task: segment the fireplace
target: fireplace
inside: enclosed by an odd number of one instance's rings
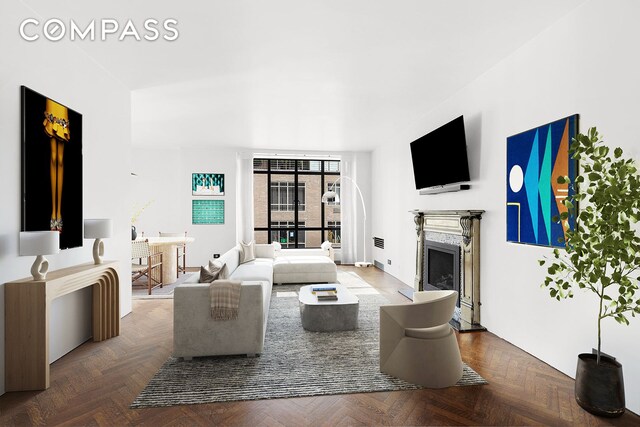
[[[459,292],[460,288],[460,270],[459,266],[460,260],[460,248],[457,246],[425,240],[424,258],[425,256],[424,264],[425,268],[424,275],[426,279],[426,290],[455,290]]]
[[[486,329],[480,325],[480,221],[483,211],[413,211],[417,234],[416,257],[416,272],[414,291],[449,289],[458,291],[459,295],[452,325],[461,332]]]
[[[425,240],[424,251],[424,269],[423,273],[424,281],[424,290],[456,290],[460,295],[460,285],[461,281],[460,268],[460,246],[428,240]],[[454,315],[454,320],[459,320],[460,312],[460,298],[457,299],[456,306],[456,311]]]

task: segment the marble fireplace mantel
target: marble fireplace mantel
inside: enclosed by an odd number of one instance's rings
[[[462,328],[473,329],[472,325],[480,326],[480,221],[484,210],[412,210],[417,233],[416,256],[416,274],[414,284],[414,291],[422,291],[424,287],[424,264],[425,232],[431,232],[462,236],[461,249],[461,265],[462,263],[460,290],[460,321]]]

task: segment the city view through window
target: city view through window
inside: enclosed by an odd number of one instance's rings
[[[254,159],[254,236],[256,243],[269,243],[275,241],[279,242],[283,248],[318,248],[324,240],[330,241],[335,248],[340,247],[341,235],[341,220],[340,207],[333,201],[323,204],[321,199],[324,192],[331,189],[340,195],[340,184],[332,185],[340,176],[340,161],[336,160],[265,159]]]

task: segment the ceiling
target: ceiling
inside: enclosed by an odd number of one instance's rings
[[[173,147],[186,146],[229,146],[262,149],[315,150],[368,150],[406,135],[408,128],[425,118],[429,111],[576,7],[585,0],[438,0],[215,0],[211,1],[175,0],[117,0],[98,2],[21,0],[44,20],[55,17],[86,25],[91,19],[115,18],[123,25],[130,18],[141,33],[145,19],[176,19],[179,36],[176,41],[118,41],[116,35],[104,41],[62,41],[75,44],[132,91],[132,139],[135,146]]]

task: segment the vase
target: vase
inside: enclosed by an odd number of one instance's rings
[[[137,233],[136,228],[133,224],[131,227],[131,236],[132,240],[135,240],[137,237]]]
[[[596,354],[583,353],[579,355],[576,373],[575,392],[577,403],[585,410],[595,415],[606,417],[618,417],[625,413],[625,398],[622,365],[611,357],[602,355],[598,365]]]

